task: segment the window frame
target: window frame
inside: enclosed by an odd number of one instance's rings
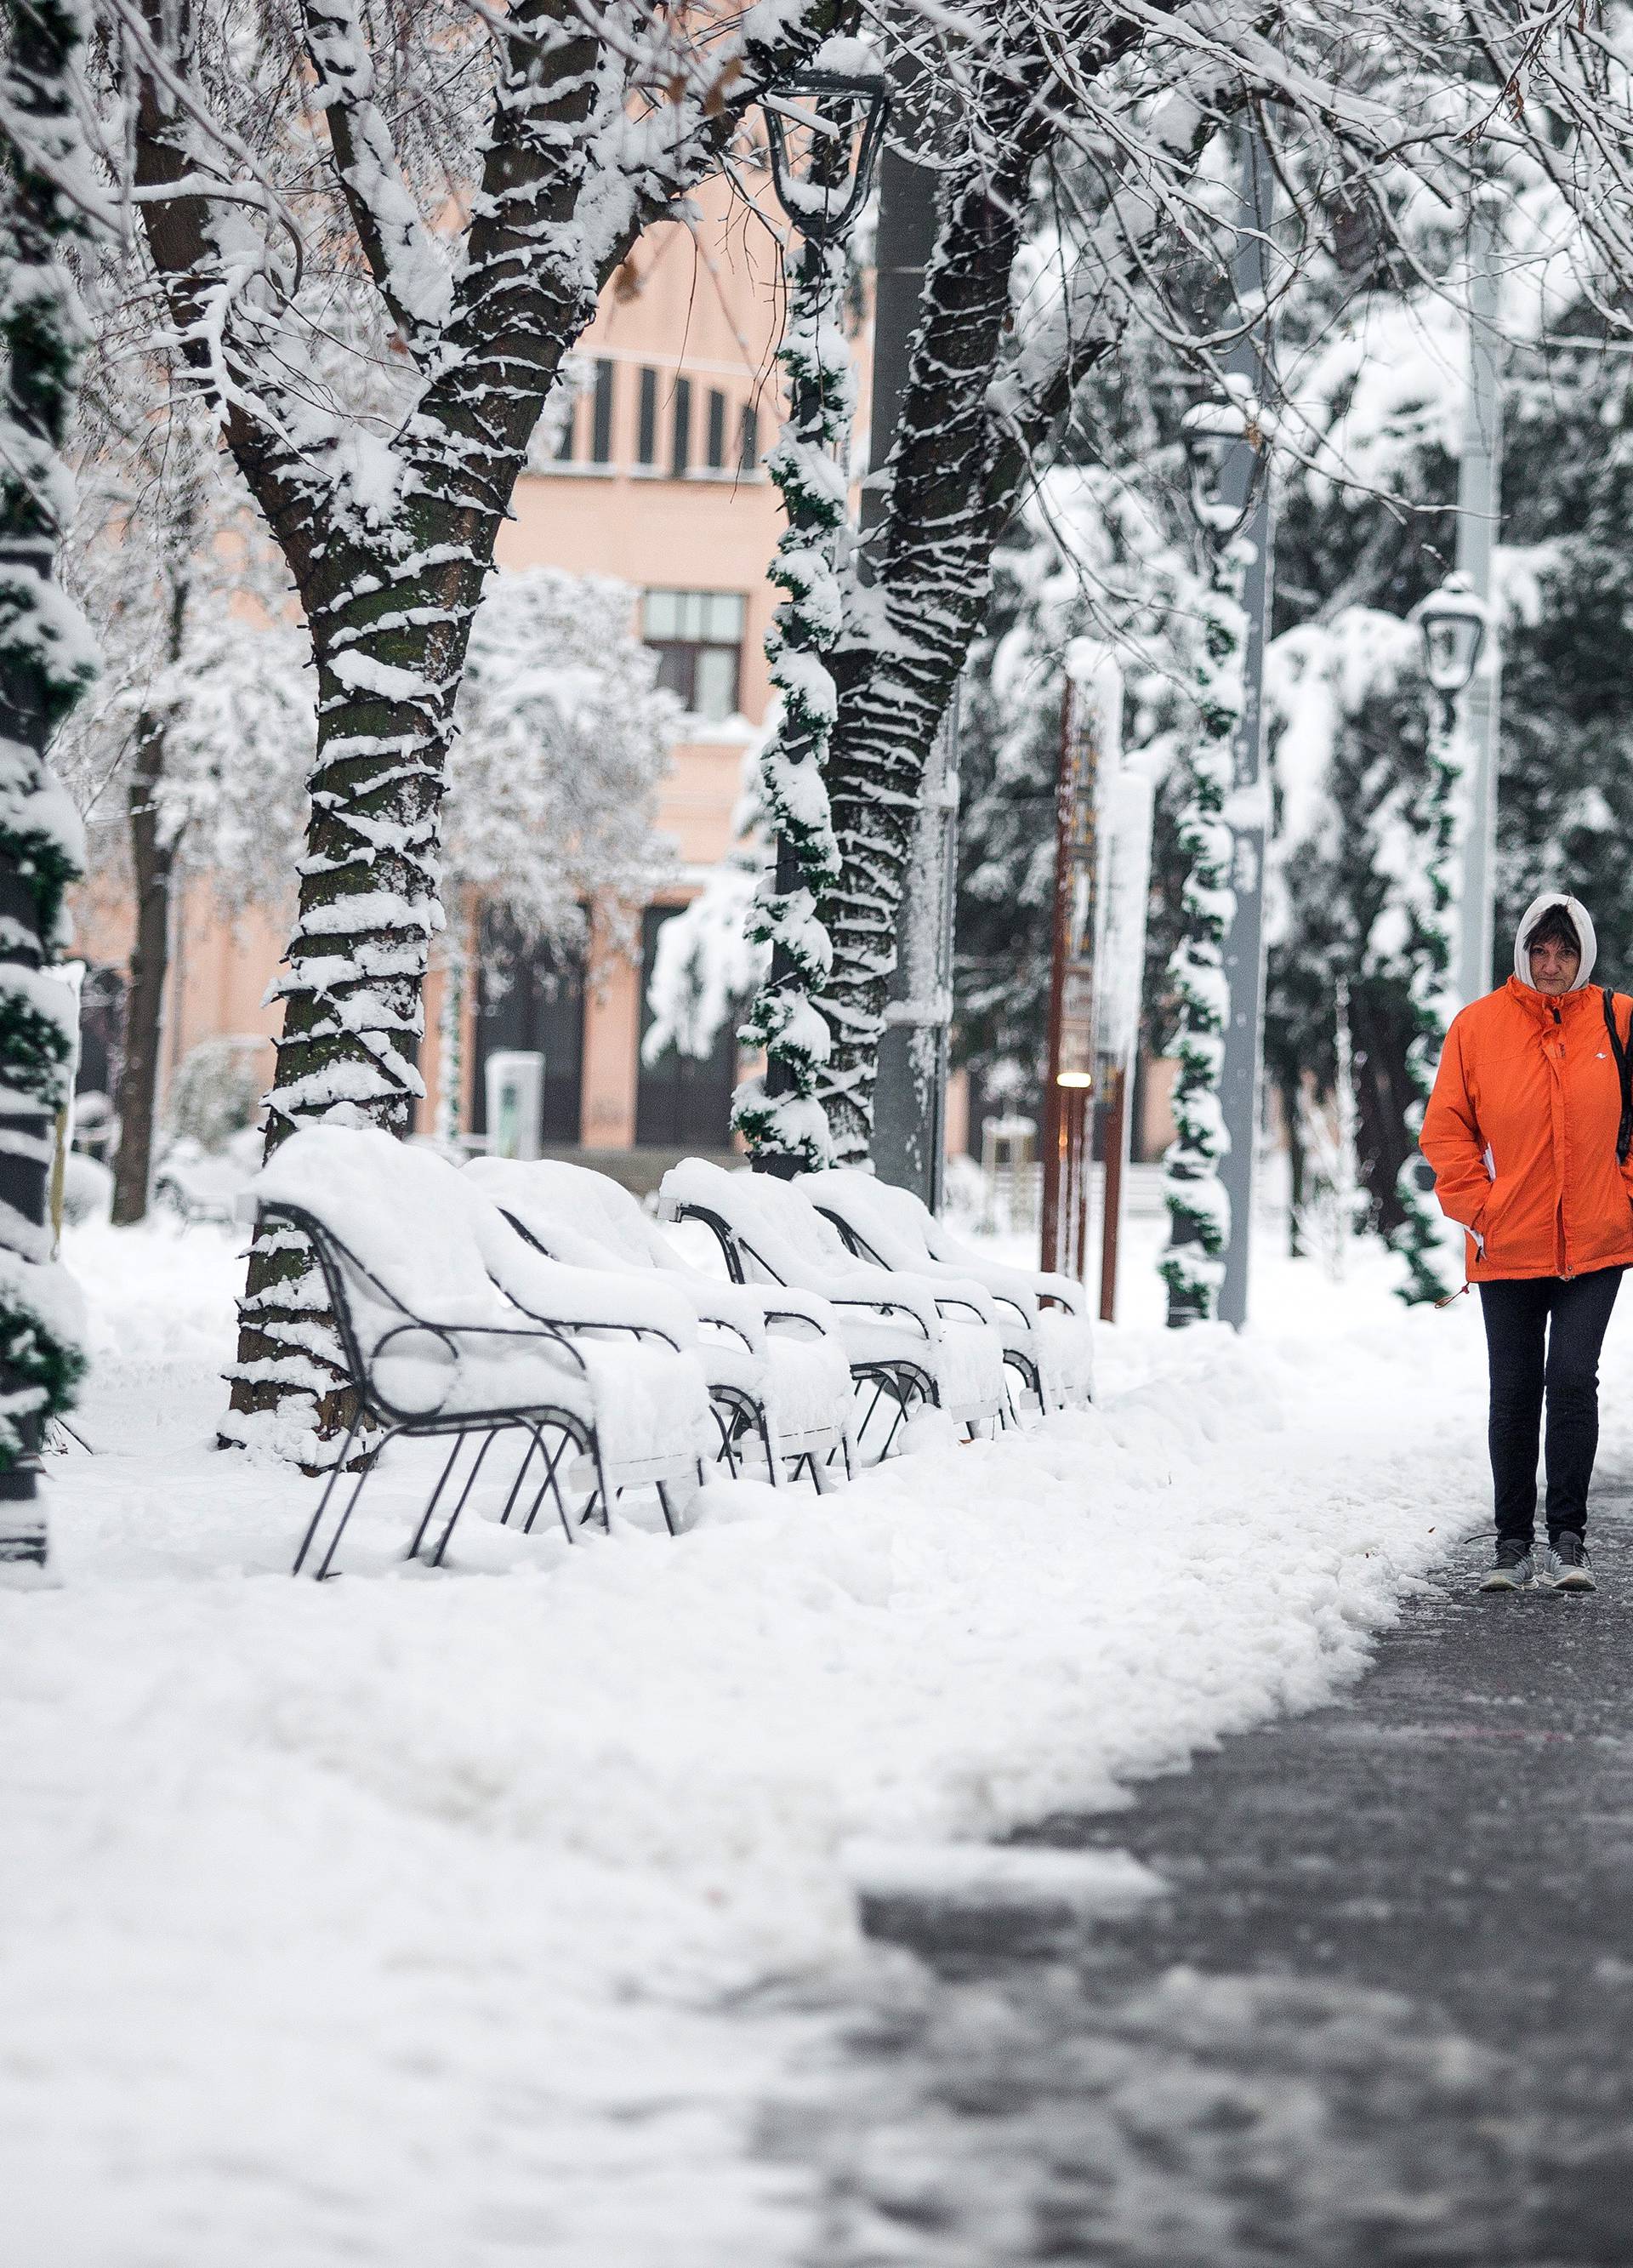
[[[746,593],[655,588],[642,593],[641,641],[659,658],[658,684],[678,695],[688,716],[707,725],[720,725],[741,711],[743,652],[747,626],[747,597]],[[730,705],[705,710],[697,707],[700,664],[705,656],[730,656]],[[735,622],[734,632],[727,629],[728,619]]]

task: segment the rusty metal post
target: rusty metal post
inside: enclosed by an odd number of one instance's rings
[[[1056,861],[1043,1131],[1042,1263],[1045,1269],[1082,1280],[1085,1270],[1093,1078],[1093,967],[1098,858],[1096,792],[1099,736],[1090,706],[1080,703],[1069,677],[1063,702],[1060,762],[1056,802]]]

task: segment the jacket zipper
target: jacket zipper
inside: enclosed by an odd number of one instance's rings
[[[1561,1273],[1563,1280],[1570,1280],[1575,1273],[1569,1263],[1565,1233],[1564,1202],[1564,1163],[1562,1157],[1559,1172],[1561,1192],[1556,1209],[1556,1239],[1561,1264]],[[1553,1005],[1550,1012],[1556,1029],[1562,1026],[1563,1020],[1559,1007]],[[1561,1060],[1563,1058],[1563,1040],[1559,1042]],[[1560,1075],[1563,1084],[1563,1071]]]

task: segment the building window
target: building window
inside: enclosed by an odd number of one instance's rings
[[[726,396],[719,391],[710,390],[708,395],[706,460],[710,469],[719,471],[725,469]]]
[[[736,713],[739,704],[740,654],[746,619],[746,600],[741,594],[675,591],[649,591],[643,600],[643,637],[659,659],[658,682],[676,694],[690,714],[717,724]]]
[[[591,461],[599,466],[609,465],[612,458],[613,394],[614,364],[610,358],[599,358],[596,363],[592,401]]]
[[[655,368],[647,367],[641,369],[639,383],[636,462],[643,467],[652,467],[656,462],[658,372]]]
[[[674,478],[682,478],[689,469],[691,442],[691,382],[683,377],[677,377],[674,383],[673,403],[673,432],[672,472]]]
[[[744,404],[740,415],[739,457],[739,470],[745,475],[759,471],[761,456],[759,415],[757,405],[752,401]]]

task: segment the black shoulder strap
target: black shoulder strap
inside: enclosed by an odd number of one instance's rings
[[[1621,1095],[1621,1113],[1616,1150],[1618,1163],[1625,1166],[1633,1145],[1633,1051],[1621,1035],[1615,1012],[1616,994],[1606,987],[1602,995],[1605,1017],[1618,1071]],[[1629,1033],[1633,1037],[1633,1013],[1629,1016]]]

